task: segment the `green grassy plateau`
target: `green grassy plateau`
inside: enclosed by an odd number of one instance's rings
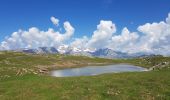
[[[158,56],[142,58],[130,59],[112,59],[92,58],[81,56],[56,55],[35,55],[16,52],[9,52],[5,51],[0,53],[0,100],[170,100],[170,57],[166,57]],[[55,69],[59,69],[77,67],[82,67],[88,65],[96,65],[115,64],[118,63],[126,63],[140,66],[152,69],[155,69],[150,71],[144,72],[138,72],[118,73],[106,74],[94,76],[67,77],[61,78],[52,77],[48,75],[48,71]]]

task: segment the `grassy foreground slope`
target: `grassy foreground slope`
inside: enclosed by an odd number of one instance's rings
[[[170,57],[162,57],[160,56],[148,58],[128,59],[118,59],[110,60],[106,59],[92,58],[77,56],[52,55],[33,55],[21,53],[6,52],[2,52],[0,55],[0,100],[61,100],[111,100],[115,99],[120,100],[170,100],[170,71],[169,67]],[[166,65],[165,67],[161,67],[161,69],[147,72],[136,72],[126,73],[110,74],[106,74],[95,76],[90,76],[59,78],[51,77],[46,75],[39,72],[39,67],[41,67],[51,70],[49,69],[67,68],[79,66],[79,67],[87,65],[105,64],[109,64],[111,63],[126,63],[138,65],[143,66],[147,68],[155,66],[162,66]]]
[[[117,100],[169,100],[170,98],[170,70],[164,70],[160,71],[145,72],[137,73],[130,73],[108,74],[96,76],[78,77],[59,78],[55,78],[46,76],[26,75],[25,75],[21,77],[13,77],[3,80],[1,80],[0,85],[0,96],[1,100]]]

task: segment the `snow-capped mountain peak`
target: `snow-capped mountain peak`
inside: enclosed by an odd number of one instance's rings
[[[75,52],[81,52],[82,50],[78,48],[74,47],[72,47],[72,51]]]
[[[92,53],[96,51],[96,49],[87,48],[82,51],[87,52],[91,52]]]
[[[115,51],[111,49],[107,48],[99,49],[94,49],[86,48],[82,49],[74,47],[71,47],[67,45],[63,45],[61,46],[57,47],[59,48],[49,47],[40,47],[36,49],[24,49],[20,50],[20,51],[28,53],[41,54],[55,54],[57,53],[61,54],[74,55],[80,55],[94,57],[109,58],[131,58],[143,56],[144,54],[137,53],[133,54],[124,53],[119,51]],[[145,54],[146,56],[151,54]]]

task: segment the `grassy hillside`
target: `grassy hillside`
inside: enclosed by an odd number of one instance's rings
[[[111,60],[99,58],[90,58],[82,56],[77,56],[61,55],[57,54],[51,55],[39,55],[27,54],[19,52],[10,52],[4,51],[6,52],[0,52],[0,77],[5,76],[3,75],[12,76],[27,74],[31,73],[34,74],[44,74],[45,73],[52,69],[73,68],[71,67],[80,67],[88,65],[97,65],[110,64],[114,62]],[[43,73],[43,70],[45,70],[45,72]]]
[[[170,71],[169,67],[170,57],[165,57],[159,56],[147,58],[125,59],[116,59],[110,60],[112,59],[91,58],[80,56],[53,55],[35,55],[13,52],[0,52],[0,100],[58,100],[56,99],[63,100],[77,100],[75,99],[82,100],[111,100],[115,99],[120,100],[170,100]],[[65,78],[61,78],[51,77],[45,74],[46,73],[41,73],[41,70],[46,70],[66,68],[75,67],[80,67],[88,65],[94,65],[111,64],[113,63],[127,63],[142,66],[148,68],[155,66],[157,66],[155,70],[147,72],[136,72],[126,73],[110,74],[106,74],[95,76],[70,77]]]

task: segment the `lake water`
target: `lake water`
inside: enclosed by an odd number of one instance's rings
[[[107,73],[113,73],[128,72],[136,72],[147,71],[147,69],[145,68],[141,68],[143,67],[136,66],[125,64],[116,64],[114,65],[97,66],[90,66],[78,68],[72,68],[68,69],[56,70],[51,71],[51,76],[60,77],[64,77],[79,76],[89,76],[102,74]]]

